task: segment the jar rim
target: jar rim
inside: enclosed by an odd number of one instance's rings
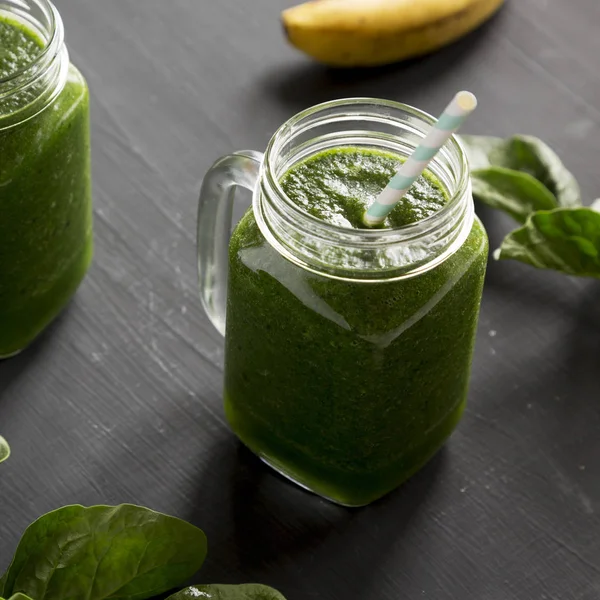
[[[408,156],[426,136],[435,119],[426,113],[410,106],[392,101],[372,98],[349,98],[320,104],[299,113],[282,125],[270,140],[261,166],[253,200],[254,214],[259,228],[268,242],[284,257],[308,271],[336,279],[367,282],[388,281],[416,276],[439,265],[460,248],[472,229],[474,210],[467,158],[460,141],[454,136],[446,143],[430,167],[448,191],[450,199],[442,208],[426,218],[404,226],[382,229],[356,229],[326,222],[302,209],[283,191],[279,178],[291,166],[320,150],[349,146],[392,148],[400,154]]]
[[[403,111],[432,126],[437,120],[428,113],[407,104],[385,99],[366,97],[353,97],[324,102],[313,106],[294,115],[279,127],[268,143],[263,164],[263,176],[267,179],[268,187],[278,195],[293,214],[309,222],[320,230],[346,236],[351,232],[353,236],[363,237],[365,242],[372,240],[381,243],[400,234],[406,234],[406,239],[421,235],[432,228],[448,214],[455,210],[469,188],[469,166],[466,152],[458,136],[453,134],[445,145],[449,145],[456,152],[460,162],[460,176],[455,190],[446,204],[437,211],[414,223],[382,229],[350,228],[323,221],[303,209],[286,194],[274,169],[275,159],[279,149],[278,143],[305,119],[328,109],[338,109],[348,106],[371,105]]]

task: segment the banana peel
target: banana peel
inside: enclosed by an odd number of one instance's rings
[[[432,52],[463,37],[487,20],[500,8],[505,0],[311,0],[282,12],[282,21],[289,43],[323,64],[338,67],[357,67],[385,65]]]

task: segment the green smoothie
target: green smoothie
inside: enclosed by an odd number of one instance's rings
[[[320,153],[297,165],[285,174],[281,182],[284,192],[298,205],[310,214],[334,225],[352,228],[365,228],[362,218],[365,211],[390,180],[401,164],[400,156],[376,150],[345,147]],[[435,213],[450,200],[446,191],[432,174],[427,171],[415,183],[386,219],[382,227],[398,227],[418,222]]]
[[[26,347],[57,315],[73,295],[88,269],[92,255],[92,224],[88,108],[88,88],[81,74],[71,64],[64,87],[54,102],[34,117],[8,128],[7,116],[27,111],[41,91],[41,82],[0,101],[0,357],[9,356]],[[31,64],[44,48],[43,40],[23,24],[0,13],[0,79],[8,78]]]
[[[440,265],[419,276],[394,282],[366,283],[341,281],[313,274],[287,261],[265,241],[250,209],[238,225],[231,240],[226,342],[225,407],[230,425],[244,443],[282,473],[325,497],[349,506],[364,505],[386,494],[408,478],[433,456],[454,429],[465,406],[473,346],[487,256],[487,237],[478,219],[462,247]],[[286,173],[280,183],[291,200],[318,218],[347,227],[362,227],[361,216],[367,204],[386,184],[401,162],[396,155],[360,148],[340,148],[316,154]],[[388,217],[387,226],[410,224],[432,215],[448,201],[448,194],[432,174],[426,173]]]

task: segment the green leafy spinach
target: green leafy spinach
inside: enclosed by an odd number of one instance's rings
[[[507,139],[483,136],[462,136],[472,170],[473,195],[478,200],[494,208],[505,211],[523,226],[508,235],[494,254],[496,258],[517,260],[538,268],[555,270],[571,275],[600,278],[600,214],[599,210],[581,206],[579,187],[573,175],[568,171],[554,151],[538,138],[518,135]]]
[[[264,585],[254,584],[245,584],[243,585],[211,585],[193,586],[185,589],[169,597],[167,600],[189,600],[201,598],[208,600],[286,600],[279,592],[274,589]]]
[[[181,585],[201,567],[206,555],[206,537],[201,530],[186,522],[142,507],[131,505],[86,507],[74,505],[64,507],[42,516],[27,529],[17,548],[13,561],[0,581],[0,600],[115,600],[144,600],[163,593]],[[243,585],[205,585],[186,588],[170,596],[170,600],[183,600],[202,597],[211,600],[286,600],[278,591],[264,585],[247,584]]]
[[[539,210],[551,210],[558,207],[555,196],[539,181],[529,174],[500,167],[492,167],[473,172],[472,179],[473,193],[476,198],[483,199],[489,206],[505,211],[520,223],[524,223],[532,212]]]
[[[143,600],[170,590],[184,582],[200,568],[206,555],[206,538],[203,532],[187,522],[140,507],[131,505],[85,507],[73,504],[49,513],[29,526],[19,544],[11,565],[0,581],[0,595],[15,600],[25,600],[27,596],[35,600]]]
[[[565,167],[556,153],[546,144],[537,138],[530,136],[518,135],[505,139],[486,136],[461,136],[467,147],[471,167],[474,172],[492,167],[500,167],[527,174],[536,179],[552,193],[556,200],[558,206],[569,207],[578,207],[581,203],[579,186],[575,178]]]
[[[1,436],[0,437],[0,463],[6,460],[10,455],[10,448],[6,440]]]
[[[546,269],[553,269],[570,275],[594,277],[600,277],[600,213],[588,208],[572,209],[562,208],[551,211],[539,211],[532,214],[523,227],[512,232],[506,237],[497,253],[500,259],[507,258],[515,259],[535,267]]]

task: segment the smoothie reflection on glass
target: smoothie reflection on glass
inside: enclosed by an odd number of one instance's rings
[[[219,159],[205,176],[201,192],[198,225],[199,274],[203,304],[217,329],[225,335],[225,412],[231,427],[241,441],[276,470],[304,487],[341,505],[367,505],[400,485],[433,457],[457,425],[466,403],[472,354],[488,251],[487,235],[474,213],[467,160],[458,140],[452,137],[379,229],[366,229],[361,220],[365,210],[427,134],[435,120],[419,110],[389,101],[359,98],[331,102],[308,109],[289,120],[273,136],[264,155],[249,150]],[[253,190],[253,204],[229,237],[232,204],[236,185]]]
[[[85,80],[71,63],[64,42],[62,19],[56,9],[48,0],[3,0],[0,6],[0,358],[11,356],[28,346],[62,310],[74,293],[85,275],[92,257],[92,230],[88,90]]]

